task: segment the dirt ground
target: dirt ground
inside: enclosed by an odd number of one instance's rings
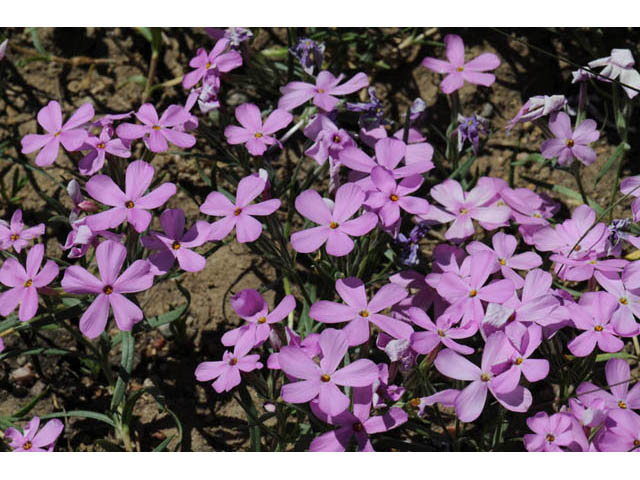
[[[443,55],[438,44],[448,32],[460,33],[467,46],[467,58],[489,50],[502,58],[495,85],[488,89],[467,85],[459,92],[465,115],[476,112],[488,118],[494,131],[472,171],[508,179],[509,163],[539,151],[542,135],[533,125],[517,126],[509,136],[504,130],[505,123],[512,118],[527,98],[540,94],[564,94],[575,104],[578,87],[570,85],[571,73],[576,67],[536,51],[516,39],[581,64],[608,54],[611,48],[630,48],[636,53],[640,45],[638,33],[620,29],[595,30],[545,29],[509,30],[511,38],[494,29],[424,29],[426,44],[402,46],[406,34],[388,29],[383,41],[377,42],[370,65],[358,66],[359,51],[347,51],[346,65],[366,71],[396,128],[401,126],[400,116],[418,95],[428,103],[427,122],[445,131],[449,115],[445,97],[439,90],[440,76],[420,66],[423,57]],[[36,132],[36,112],[51,99],[58,100],[66,113],[88,101],[93,103],[97,114],[126,112],[139,109],[144,88],[139,78],[146,78],[151,51],[148,42],[133,29],[63,28],[39,28],[36,33],[42,48],[56,57],[49,61],[36,58],[32,32],[19,28],[0,30],[0,38],[10,37],[9,61],[0,63],[0,144],[8,140],[9,147],[0,158],[0,179],[8,189],[17,166],[10,159],[18,156],[21,136]],[[238,451],[249,446],[244,414],[231,395],[217,395],[208,384],[196,383],[193,372],[200,361],[217,359],[222,355],[221,334],[240,323],[229,306],[229,297],[242,288],[258,288],[272,280],[275,272],[236,241],[212,253],[203,272],[182,275],[180,281],[191,293],[192,301],[187,321],[187,342],[178,341],[165,331],[141,334],[136,340],[137,352],[132,389],[154,385],[165,395],[172,410],[180,417],[184,428],[183,451]],[[99,411],[109,403],[105,393],[91,377],[78,372],[70,362],[45,361],[39,374],[30,357],[19,357],[0,364],[0,414],[11,414],[45,389],[49,389],[32,413],[86,408]],[[170,82],[188,71],[188,63],[199,47],[210,49],[213,44],[203,29],[163,29],[163,47],[154,83]],[[208,192],[190,155],[165,154],[153,160],[158,172],[182,187],[167,206],[186,210],[188,225],[199,216],[197,206],[182,189],[204,198]],[[170,417],[160,411],[152,397],[146,394],[135,410],[142,433],[140,448],[146,451],[176,431]],[[593,189],[594,178],[620,141],[610,117],[595,148],[599,160],[583,173],[587,194],[601,204],[607,204],[613,180],[610,174]],[[98,421],[71,419],[59,444],[73,450],[99,450],[94,441],[107,432]],[[138,296],[147,316],[160,314],[185,302],[172,280]],[[515,184],[541,190],[522,177],[528,176],[577,190],[574,179],[568,175],[534,163],[516,168]],[[27,224],[47,222],[51,213],[29,183],[19,201]],[[249,49],[252,54],[265,48],[286,45],[286,29],[254,29],[256,35]],[[187,95],[180,85],[158,88],[149,99],[162,109],[172,103],[183,103]],[[47,227],[48,253],[57,256],[68,232],[61,224],[51,223]],[[223,104],[236,105],[260,93],[231,84],[225,86]],[[56,182],[36,172],[38,187],[70,207],[70,202]],[[56,181],[71,178],[66,170],[73,167],[73,160],[62,156],[48,172]],[[191,154],[216,155],[216,150],[201,137]],[[589,115],[601,126],[605,120],[602,105],[595,101]],[[629,161],[622,175],[638,174],[637,162]],[[0,218],[6,219],[14,207],[0,202]],[[570,198],[554,195],[570,209],[580,203]],[[7,337],[7,347],[30,339]],[[632,152],[637,148],[636,127],[632,127]],[[298,160],[290,148],[285,153],[293,162]],[[623,205],[616,212],[616,217],[623,216]],[[374,65],[381,59],[389,68]],[[434,143],[442,142],[429,135]]]

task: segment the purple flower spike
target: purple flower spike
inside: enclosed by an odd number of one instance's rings
[[[376,166],[371,170],[371,179],[376,190],[368,193],[365,204],[370,208],[377,210],[379,216],[382,223],[385,227],[392,227],[400,218],[400,212],[403,210],[409,213],[419,215],[426,215],[430,207],[427,200],[417,197],[408,195],[419,189],[423,182],[423,178],[420,174],[415,175],[411,175],[403,179],[397,184],[392,173],[384,167]]]
[[[464,60],[464,44],[462,39],[458,35],[450,34],[445,36],[446,54],[448,61],[427,57],[423,60],[422,65],[437,73],[447,74],[441,84],[441,89],[445,94],[449,94],[461,88],[465,81],[474,84],[490,87],[495,81],[495,75],[483,72],[494,70],[500,65],[500,60],[496,55],[489,53],[485,53],[466,63]]]
[[[11,440],[10,445],[14,452],[52,452],[56,441],[64,429],[63,423],[57,419],[50,419],[39,432],[40,420],[39,416],[34,416],[32,420],[24,427],[24,433],[20,433],[16,428],[9,428],[4,432],[7,439]]]
[[[121,244],[111,240],[106,240],[96,247],[96,257],[101,279],[98,279],[82,267],[74,265],[67,268],[61,284],[65,292],[73,294],[92,294],[97,295],[93,302],[81,317],[80,322],[80,329],[83,334],[92,339],[98,337],[106,328],[110,306],[119,329],[125,331],[131,331],[134,325],[143,319],[143,312],[137,305],[123,295],[127,293],[134,293],[149,289],[152,285],[154,276],[150,271],[150,263],[145,260],[138,260],[133,263],[119,276],[119,273],[126,259],[126,248]]]
[[[327,71],[320,71],[317,77],[315,85],[308,83],[296,81],[289,83],[280,89],[283,96],[279,99],[278,108],[286,110],[291,110],[313,98],[313,104],[326,112],[334,110],[339,101],[336,97],[354,92],[369,85],[369,81],[366,74],[362,72],[356,74],[353,78],[341,85],[339,85],[344,77],[342,74],[337,77]]]
[[[210,227],[207,222],[199,221],[185,233],[185,215],[183,209],[167,209],[161,215],[159,220],[165,233],[151,232],[149,236],[142,237],[141,241],[145,248],[153,250],[159,250],[159,252],[149,256],[148,260],[151,264],[151,271],[156,275],[167,273],[177,259],[181,269],[190,272],[196,272],[201,270],[205,267],[206,259],[191,249],[199,246],[206,242],[208,238]]]
[[[331,209],[315,190],[308,190],[300,194],[296,199],[295,205],[297,210],[300,214],[318,224],[318,226],[292,234],[291,239],[292,248],[301,253],[309,253],[319,249],[326,241],[326,250],[329,255],[336,256],[345,256],[353,250],[354,243],[349,236],[359,237],[368,233],[377,225],[377,216],[372,213],[365,213],[359,217],[349,220],[361,206],[366,194],[356,185],[351,182],[340,187],[336,193],[335,203]]]
[[[86,218],[86,224],[94,231],[99,231],[116,228],[126,220],[138,232],[143,232],[149,226],[152,216],[148,210],[160,207],[172,196],[177,192],[175,184],[167,182],[145,195],[145,192],[151,184],[155,170],[151,165],[141,160],[137,160],[127,166],[125,182],[125,193],[120,189],[111,178],[105,175],[97,175],[91,178],[86,184],[86,190],[94,199],[113,208]]]
[[[311,307],[309,314],[311,318],[324,323],[332,323],[349,322],[344,330],[350,346],[360,345],[368,340],[370,335],[369,322],[395,338],[408,340],[413,332],[412,326],[402,321],[379,313],[406,298],[408,294],[405,289],[395,284],[388,284],[379,289],[370,301],[367,301],[366,290],[363,282],[356,278],[350,277],[336,281],[336,290],[346,305],[323,300],[314,303]]]
[[[259,360],[260,356],[257,354],[247,355],[251,347],[248,343],[235,345],[233,353],[225,350],[222,361],[203,362],[198,365],[195,372],[196,379],[199,381],[208,381],[217,379],[212,385],[217,393],[222,393],[231,390],[241,383],[241,376],[240,372],[250,372],[257,369],[261,369],[263,365]]]
[[[284,385],[281,392],[282,397],[286,402],[295,403],[306,403],[318,397],[318,408],[327,415],[334,416],[339,415],[349,407],[349,399],[337,386],[369,387],[378,379],[378,370],[376,366],[371,360],[365,359],[356,360],[344,368],[338,369],[348,349],[347,338],[343,332],[335,329],[326,329],[320,335],[319,343],[323,356],[318,366],[301,348],[291,346],[283,347],[280,352],[278,358],[280,366],[287,375],[302,380]]]
[[[44,244],[37,244],[30,249],[27,255],[26,270],[15,258],[7,258],[0,269],[0,282],[10,289],[0,294],[0,315],[7,316],[20,304],[18,319],[24,323],[34,317],[38,309],[38,290],[45,287],[52,282],[59,272],[58,264],[49,259],[40,271],[40,267],[44,256]]]
[[[29,241],[43,235],[45,231],[45,225],[42,223],[30,228],[25,228],[22,218],[22,211],[18,208],[12,215],[9,225],[0,220],[0,250],[5,250],[12,247],[18,253],[29,244]]]
[[[207,54],[205,50],[201,48],[197,51],[196,57],[192,58],[189,64],[194,70],[184,75],[182,84],[185,89],[189,89],[194,86],[210,71],[219,72],[227,72],[236,68],[242,65],[242,57],[237,51],[229,51],[224,53],[230,43],[228,39],[224,38],[217,41],[211,52]]]
[[[87,138],[88,134],[82,127],[93,119],[94,109],[92,105],[88,103],[81,106],[63,125],[61,108],[59,103],[55,101],[50,101],[47,106],[38,111],[37,120],[47,133],[43,134],[29,134],[22,138],[22,153],[27,154],[40,150],[35,160],[37,165],[42,167],[52,165],[57,158],[60,144],[68,151],[74,151],[79,149]]]
[[[574,157],[587,166],[593,163],[596,159],[596,152],[587,145],[598,140],[600,134],[595,121],[590,119],[583,120],[573,132],[571,125],[571,121],[568,115],[563,112],[558,112],[550,118],[549,124],[549,128],[556,137],[545,141],[541,147],[541,152],[543,157],[548,159],[558,157],[558,164],[564,166],[568,166],[572,164]]]
[[[279,109],[274,110],[267,118],[263,124],[259,108],[255,104],[247,103],[237,107],[235,111],[235,116],[242,127],[232,125],[227,127],[224,132],[226,138],[229,144],[244,144],[250,153],[255,156],[262,156],[269,146],[277,142],[276,138],[272,136],[275,132],[284,128],[292,121],[293,117],[289,112]]]
[[[235,204],[222,194],[218,192],[211,192],[201,206],[200,211],[208,215],[225,217],[211,224],[209,241],[218,241],[224,239],[235,227],[237,240],[240,243],[253,242],[260,237],[262,230],[262,224],[252,216],[265,216],[270,215],[280,207],[281,203],[277,198],[249,205],[253,200],[264,191],[267,181],[255,174],[244,178],[238,183]]]
[[[182,148],[190,148],[194,146],[197,139],[181,130],[186,122],[191,121],[191,114],[181,105],[171,105],[165,110],[160,118],[152,104],[145,102],[135,114],[137,118],[143,125],[128,123],[122,123],[116,128],[117,136],[125,140],[131,140],[142,138],[149,150],[156,153],[168,151],[168,142]]]

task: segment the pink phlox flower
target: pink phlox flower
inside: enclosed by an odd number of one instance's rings
[[[547,116],[553,113],[561,111],[567,105],[567,101],[564,95],[540,95],[529,98],[525,103],[513,119],[508,122],[506,126],[506,131],[509,132],[516,124],[521,123],[530,122]]]
[[[320,408],[318,400],[311,402],[311,408],[314,415],[324,422],[337,426],[336,430],[329,431],[317,437],[311,442],[310,451],[338,452],[345,451],[354,436],[359,451],[371,452],[375,451],[369,438],[373,434],[385,432],[395,428],[407,422],[409,416],[401,408],[392,407],[382,415],[371,416],[371,408],[372,404],[370,388],[354,388],[354,399],[353,414],[348,409],[337,415],[328,415]]]
[[[396,385],[390,385],[389,368],[387,364],[382,363],[378,364],[379,376],[377,381],[372,386],[372,390],[373,394],[372,399],[372,406],[375,408],[383,408],[387,406],[387,402],[395,403],[401,399],[406,390],[404,387]]]
[[[599,451],[616,452],[640,452],[640,415],[630,410],[619,410],[610,413],[605,422],[605,428],[599,432],[594,441]]]
[[[449,349],[442,350],[438,355],[434,363],[439,372],[445,376],[459,380],[472,381],[457,396],[455,400],[455,407],[458,418],[464,422],[471,422],[480,416],[486,401],[487,392],[491,392],[494,397],[508,410],[516,412],[523,412],[527,411],[532,401],[532,396],[529,390],[519,385],[514,386],[508,377],[503,377],[505,367],[514,349],[503,332],[496,332],[487,339],[483,353],[480,368],[461,355]]]
[[[375,158],[370,157],[357,147],[347,147],[340,154],[341,163],[352,170],[350,180],[356,182],[366,190],[375,189],[371,175],[374,168],[381,166],[392,173],[395,180],[424,173],[431,170],[434,166],[431,160],[433,150],[429,155],[422,157],[408,156],[409,152],[414,153],[411,145],[407,146],[402,140],[395,138],[382,138],[375,143]],[[405,164],[400,166],[403,159]]]
[[[635,410],[640,409],[640,383],[637,383],[631,388],[632,377],[630,368],[628,364],[625,360],[618,358],[613,358],[608,360],[605,368],[605,375],[608,388],[609,386],[610,393],[606,391],[605,387],[599,387],[590,382],[584,382],[579,385],[576,391],[576,396],[579,401],[588,406],[599,406],[599,401],[603,402],[602,408],[608,416],[612,411],[619,409],[624,410]]]
[[[425,275],[419,273],[412,270],[406,270],[393,275],[389,278],[390,282],[398,285],[409,290],[412,294],[392,307],[392,315],[397,318],[410,322],[409,309],[413,307],[421,308],[426,311],[436,302],[442,304],[444,303],[433,288],[426,283]],[[439,310],[444,310],[444,307]]]
[[[588,254],[580,258],[568,258],[563,255],[556,254],[549,256],[550,260],[560,265],[564,265],[561,271],[559,269],[559,277],[566,280],[575,281],[582,281],[591,279],[597,273],[608,275],[614,275],[622,270],[628,262],[622,258],[604,259],[602,253],[589,252]]]
[[[283,400],[290,403],[306,403],[318,397],[318,406],[321,411],[331,416],[335,416],[345,411],[349,405],[349,399],[337,386],[364,387],[370,387],[376,380],[378,376],[378,369],[372,361],[367,359],[359,359],[342,368],[338,368],[348,349],[347,337],[343,332],[335,329],[326,329],[320,335],[319,344],[323,355],[318,365],[309,356],[299,348],[288,346],[281,349],[279,356],[279,362],[282,369],[286,374],[298,379],[299,381],[283,385],[281,392]]]
[[[284,95],[279,99],[278,108],[286,110],[291,110],[307,102],[308,100],[313,99],[313,104],[325,112],[332,112],[340,101],[335,97],[352,93],[369,85],[369,81],[367,76],[364,72],[360,72],[346,82],[340,85],[345,75],[341,74],[337,77],[327,71],[322,71],[318,73],[315,85],[310,83],[296,81],[288,83],[286,86],[280,88],[280,92]]]
[[[261,355],[255,354],[247,355],[251,348],[248,343],[236,345],[233,352],[225,351],[221,361],[203,362],[198,365],[195,371],[195,376],[198,381],[208,381],[218,379],[211,384],[217,393],[228,392],[241,383],[241,372],[250,372],[257,369],[261,369],[263,365],[259,360]]]
[[[125,331],[131,331],[134,325],[143,319],[144,315],[141,309],[123,294],[134,293],[146,290],[152,286],[154,276],[151,272],[149,262],[145,260],[136,260],[120,275],[120,271],[126,259],[127,249],[121,244],[111,240],[104,240],[96,249],[95,253],[100,275],[100,280],[80,266],[76,265],[71,266],[66,269],[61,285],[64,291],[71,294],[92,294],[97,296],[81,317],[79,326],[82,333],[92,339],[98,337],[105,329],[111,307],[118,329]]]
[[[272,325],[281,321],[289,315],[294,309],[296,305],[295,298],[291,295],[287,295],[281,301],[270,313],[267,305],[257,312],[249,316],[238,315],[246,321],[245,325],[226,332],[222,337],[221,341],[224,346],[231,346],[246,342],[253,348],[259,346],[268,339],[272,329]]]
[[[112,137],[115,135],[115,130],[113,126],[114,122],[130,118],[134,113],[134,111],[130,111],[122,114],[108,114],[93,122],[91,126],[102,129],[106,129],[109,136]],[[123,140],[123,144],[129,149],[130,147],[130,143]]]
[[[45,231],[45,225],[41,223],[33,227],[25,228],[22,218],[22,209],[17,209],[13,214],[9,223],[0,221],[0,250],[5,250],[12,247],[18,253],[29,244],[30,241],[43,235]]]
[[[219,91],[220,89],[220,77],[213,70],[209,70],[203,78],[203,82],[201,86],[196,88],[193,88],[189,94],[185,106],[186,111],[191,111],[196,102],[197,102],[201,113],[206,114],[220,107]]]
[[[640,222],[640,175],[628,177],[622,180],[620,184],[620,190],[622,194],[626,195],[630,195],[635,198],[631,205],[633,216],[634,222]]]
[[[58,155],[60,143],[67,152],[78,150],[87,138],[88,134],[84,127],[94,117],[94,108],[89,102],[78,108],[74,114],[63,124],[60,104],[52,100],[37,113],[38,124],[48,133],[42,134],[29,134],[22,138],[22,153],[27,154],[40,150],[35,159],[37,166],[44,167],[53,164]]]
[[[278,142],[273,135],[275,132],[284,128],[291,122],[293,118],[291,114],[285,110],[279,109],[274,110],[266,119],[263,125],[261,114],[259,108],[255,105],[250,103],[246,103],[239,106],[235,109],[235,114],[236,118],[242,127],[231,125],[225,128],[224,134],[229,144],[244,144],[251,155],[258,156],[262,156],[269,146]]]
[[[588,428],[593,428],[597,427],[603,423],[607,417],[605,407],[605,402],[601,399],[596,399],[589,403],[588,405],[575,398],[570,398],[568,401],[570,412],[581,425]]]
[[[348,183],[341,186],[337,191],[335,197],[335,203],[324,199],[314,190],[307,190],[303,192],[296,198],[295,205],[298,212],[319,226],[293,233],[291,237],[291,243],[294,250],[301,253],[309,253],[318,249],[326,242],[326,250],[329,255],[336,256],[344,256],[351,252],[355,246],[351,237],[359,237],[365,235],[375,228],[378,223],[377,216],[369,211],[357,217],[349,220],[361,207],[365,199],[365,192],[355,184]]]
[[[357,146],[346,130],[339,128],[326,114],[316,114],[304,129],[304,135],[315,142],[303,153],[316,161],[319,165],[323,165],[326,160],[330,158],[335,162],[339,161],[339,156],[344,149]]]
[[[152,216],[148,210],[156,209],[166,203],[168,199],[176,193],[176,188],[175,184],[168,182],[145,194],[152,182],[155,171],[154,167],[142,160],[137,160],[128,165],[125,176],[125,192],[107,175],[95,175],[85,185],[88,194],[96,200],[113,208],[86,218],[86,223],[94,232],[116,228],[126,220],[138,232],[143,232],[149,226]]]
[[[242,66],[242,57],[238,52],[233,50],[227,51],[229,44],[229,40],[225,38],[221,38],[216,43],[212,50],[207,54],[206,50],[202,48],[198,49],[195,57],[190,60],[189,65],[194,70],[184,75],[182,83],[184,89],[189,89],[196,85],[206,74],[213,71],[217,74],[221,73],[225,73]]]
[[[296,347],[303,351],[310,359],[319,361],[322,354],[319,343],[320,334],[316,333],[309,334],[303,339],[286,325],[285,327],[285,331],[288,342],[288,346]],[[267,367],[270,369],[280,370],[281,369],[279,361],[279,351],[276,351],[268,356]],[[293,381],[296,377],[288,376],[289,380]]]
[[[396,183],[392,172],[381,166],[375,166],[371,172],[371,180],[375,189],[368,191],[365,205],[377,212],[383,226],[389,228],[395,225],[400,219],[401,211],[417,215],[425,215],[430,209],[430,203],[423,198],[409,195],[419,189],[424,180],[422,175],[417,174],[406,177]]]
[[[457,275],[461,277],[467,277],[471,274],[468,269],[469,261],[465,264],[465,259],[469,257],[463,249],[454,245],[449,245],[445,243],[440,243],[434,248],[432,256],[432,265],[431,272],[425,276],[425,282],[434,289],[437,289],[442,274],[449,272]],[[465,265],[465,269],[463,271],[463,265]]]
[[[571,127],[571,121],[568,115],[563,112],[559,112],[551,116],[549,123],[549,128],[556,138],[546,140],[541,147],[541,153],[543,157],[549,159],[557,157],[559,165],[568,166],[572,164],[574,158],[576,158],[586,165],[591,165],[596,159],[596,152],[588,146],[599,139],[600,133],[594,120],[588,119],[583,120],[573,131]]]
[[[452,34],[447,34],[444,40],[446,48],[446,56],[448,61],[441,60],[426,56],[421,65],[437,73],[447,74],[441,84],[441,89],[445,94],[449,94],[463,87],[465,81],[474,84],[490,87],[495,82],[495,75],[483,72],[494,70],[501,64],[499,58],[495,55],[491,53],[484,53],[466,63],[464,60],[465,53],[463,40],[460,36]]]
[[[160,251],[149,256],[148,260],[151,265],[151,272],[155,275],[166,274],[172,267],[176,259],[181,269],[190,272],[196,272],[201,270],[205,267],[206,259],[201,255],[191,250],[201,245],[208,240],[210,226],[207,222],[201,221],[196,222],[189,230],[185,232],[185,215],[183,209],[167,209],[160,215],[160,223],[165,233],[153,231],[147,236],[141,237],[141,242],[145,248]]]
[[[414,332],[411,336],[411,345],[414,350],[421,354],[430,354],[441,344],[450,349],[464,355],[469,355],[473,353],[474,349],[468,346],[460,344],[455,341],[473,336],[477,331],[477,326],[474,324],[470,324],[464,328],[457,327],[448,315],[441,315],[437,317],[435,323],[430,319],[426,312],[418,308],[411,308],[409,312],[412,322],[427,331]]]
[[[96,213],[99,209],[98,205],[93,200],[85,200],[82,194],[80,185],[74,178],[67,184],[67,193],[68,193],[73,205],[72,210],[69,216],[69,222],[72,224],[77,221],[81,212]]]
[[[93,231],[86,223],[86,217],[71,223],[72,230],[68,234],[64,245],[60,245],[63,250],[70,250],[67,258],[79,258],[84,256],[91,246],[96,247],[100,242],[99,237],[118,242],[122,242],[123,234],[114,233],[107,230],[97,231]]]
[[[423,416],[426,407],[434,405],[436,402],[446,407],[454,408],[456,400],[461,391],[456,389],[446,389],[425,397],[417,398],[410,400],[410,405],[411,405],[418,409],[418,415]]]
[[[527,424],[534,434],[524,434],[524,441],[525,446],[528,451],[561,452],[565,451],[562,447],[566,448],[571,451],[586,451],[588,448],[588,442],[586,437],[582,428],[570,414],[566,413],[557,413],[550,416],[545,412],[538,412],[537,414],[527,419]]]
[[[364,283],[360,280],[353,277],[336,280],[336,290],[341,298],[346,304],[323,300],[315,302],[310,309],[309,316],[315,320],[324,323],[334,323],[349,322],[343,330],[350,346],[360,345],[368,340],[370,335],[369,321],[394,338],[408,340],[413,332],[412,326],[402,321],[379,313],[407,297],[408,293],[404,288],[394,284],[388,284],[379,289],[373,297],[368,302]]]
[[[461,241],[474,233],[473,219],[491,224],[501,224],[509,219],[512,210],[506,206],[487,206],[497,192],[490,188],[481,188],[477,186],[468,192],[464,192],[461,186],[457,181],[449,179],[431,188],[431,196],[439,203],[444,206],[444,210],[433,205],[427,215],[423,215],[419,218],[426,220],[435,220],[441,223],[453,222],[445,233],[446,240]]]
[[[64,428],[64,424],[58,419],[50,419],[39,432],[40,420],[39,416],[35,416],[24,427],[23,433],[12,427],[8,428],[5,432],[5,437],[11,441],[10,446],[14,452],[52,452],[55,446],[55,442],[62,432]]]
[[[211,224],[209,241],[218,241],[224,239],[235,227],[237,242],[242,243],[253,242],[259,238],[262,232],[262,224],[253,216],[267,216],[272,214],[280,207],[281,203],[279,199],[272,199],[257,203],[251,204],[264,190],[266,186],[266,180],[257,175],[250,175],[240,180],[237,187],[235,204],[220,192],[211,192],[200,207],[200,211],[208,215],[224,217]]]
[[[484,309],[482,301],[494,303],[503,303],[514,295],[515,289],[512,281],[508,279],[497,280],[486,285],[493,267],[493,253],[484,251],[470,256],[470,276],[462,278],[454,273],[445,273],[441,276],[437,289],[438,293],[451,304],[447,310],[454,319],[462,318],[462,328],[466,327],[471,322],[479,326],[484,316]]]
[[[103,128],[99,136],[89,135],[79,150],[90,150],[78,163],[80,174],[89,176],[94,174],[103,168],[105,159],[107,153],[122,158],[129,158],[131,154],[129,147],[125,145],[121,139],[117,138],[112,138],[108,128]]]
[[[611,49],[611,56],[593,60],[587,64],[591,68],[605,67],[600,72],[600,76],[592,75],[597,79],[601,81],[609,81],[617,79],[624,84],[623,88],[629,98],[634,98],[640,89],[640,72],[634,69],[635,62],[630,50],[626,49]]]
[[[549,362],[545,359],[530,358],[543,341],[542,328],[536,324],[532,324],[527,327],[521,323],[515,322],[509,324],[505,329],[506,335],[514,349],[510,359],[511,365],[507,371],[502,376],[504,385],[518,385],[522,373],[529,382],[536,382],[546,378],[549,372]]]
[[[532,251],[515,254],[517,246],[517,239],[513,236],[498,232],[492,238],[492,243],[493,249],[481,242],[475,241],[468,244],[466,249],[469,254],[473,254],[482,251],[488,251],[494,253],[495,263],[493,273],[500,270],[504,278],[511,279],[517,289],[523,288],[524,280],[514,269],[521,270],[530,270],[541,265],[542,261],[541,257]]]
[[[566,305],[574,325],[577,329],[585,331],[568,343],[568,347],[572,354],[578,357],[583,357],[589,355],[597,344],[601,351],[610,353],[619,352],[625,345],[618,337],[620,333],[616,331],[611,321],[619,303],[617,298],[607,292],[585,292],[577,303]]]
[[[613,316],[612,323],[616,331],[622,334],[632,336],[640,333],[640,327],[633,316],[640,318],[640,293],[637,289],[633,290],[628,287],[618,273],[612,272],[606,272],[604,273],[596,272],[594,276],[600,286],[612,295],[618,300],[618,307]]]
[[[20,304],[18,319],[23,322],[29,321],[36,315],[38,308],[38,291],[43,289],[53,281],[59,272],[59,266],[52,260],[48,260],[42,269],[40,270],[44,256],[45,249],[43,244],[37,244],[32,247],[27,254],[26,263],[26,269],[14,258],[7,258],[0,269],[0,282],[10,289],[0,294],[0,315],[7,317]]]
[[[192,148],[196,142],[196,137],[181,130],[186,122],[190,120],[191,114],[181,105],[170,105],[159,119],[155,107],[149,103],[144,103],[134,115],[143,124],[123,123],[116,128],[117,136],[124,140],[131,140],[142,138],[149,150],[156,153],[168,151],[168,142],[182,148]]]
[[[384,332],[380,332],[377,337],[376,342],[376,347],[386,353],[394,368],[398,368],[403,372],[409,372],[415,365],[418,354],[411,346],[409,339],[401,338],[400,340],[389,335]]]

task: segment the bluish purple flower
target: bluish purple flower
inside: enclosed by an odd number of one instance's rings
[[[359,126],[368,130],[376,128],[387,123],[384,119],[384,111],[382,103],[376,96],[376,92],[374,87],[369,87],[368,90],[370,101],[365,103],[346,103],[346,109],[350,111],[361,113],[359,120]]]
[[[324,43],[318,43],[309,38],[300,38],[290,51],[299,60],[304,71],[309,75],[313,75],[314,69],[315,67],[319,72],[321,69],[322,63],[324,55],[325,47]]]
[[[465,117],[459,114],[458,119],[459,125],[457,129],[458,143],[458,150],[461,151],[465,142],[468,141],[471,143],[474,155],[478,154],[480,135],[487,135],[487,127],[488,123],[486,119],[474,113],[470,117]]]

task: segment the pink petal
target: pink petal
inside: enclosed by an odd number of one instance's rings
[[[29,321],[30,319],[34,317],[38,309],[38,296],[37,291],[35,287],[31,286],[31,287],[24,288],[21,300],[19,311],[19,320],[23,322]]]
[[[328,225],[332,220],[332,215],[330,209],[315,190],[306,190],[297,197],[295,202],[296,210],[303,216],[320,225]]]
[[[462,72],[462,78],[466,81],[470,83],[485,86],[491,86],[495,81],[495,75],[492,74],[469,71],[466,70]]]
[[[326,329],[320,334],[319,344],[323,357],[320,362],[320,367],[323,373],[333,374],[343,359],[348,349],[348,346],[346,337],[342,331],[334,329]]]
[[[39,111],[37,115],[37,122],[49,133],[58,133],[62,128],[62,114],[60,105],[57,101],[51,100],[48,104]]]
[[[127,200],[125,195],[110,177],[103,175],[97,175],[88,180],[85,186],[88,194],[96,200],[106,205],[113,206],[123,206]]]
[[[469,71],[480,72],[497,69],[500,64],[500,60],[495,54],[489,53],[484,53],[473,59],[464,65],[464,69]]]
[[[355,361],[331,375],[331,380],[340,386],[365,387],[372,385],[378,377],[378,369],[372,361],[367,359],[360,359]]]
[[[338,257],[344,256],[351,252],[354,247],[354,243],[348,235],[338,230],[329,230],[328,233],[326,247],[326,252],[330,255]]]
[[[236,196],[236,203],[237,207],[244,208],[252,201],[263,192],[266,184],[266,180],[256,175],[250,175],[243,178],[238,184]]]
[[[276,109],[266,119],[262,128],[263,133],[267,135],[271,135],[277,131],[282,129],[289,125],[293,119],[293,117],[290,113],[285,110]]]
[[[98,245],[96,249],[96,258],[101,277],[104,284],[112,286],[116,280],[126,257],[127,252],[125,247],[121,244],[115,241],[107,240]]]
[[[566,113],[562,112],[558,112],[555,116],[552,116],[549,122],[549,127],[552,132],[557,138],[562,139],[568,139],[572,138],[573,133],[572,131],[570,118]]]
[[[310,253],[320,248],[328,238],[330,230],[331,231],[330,227],[324,225],[293,233],[290,240],[293,249],[300,253]]]
[[[272,199],[260,203],[249,205],[243,208],[243,213],[253,216],[264,216],[269,215],[276,211],[280,206],[282,202],[278,199]]]
[[[48,166],[54,163],[58,155],[60,142],[59,142],[58,138],[53,138],[55,139],[50,140],[38,154],[35,159],[36,165],[43,167]]]
[[[255,241],[260,235],[262,231],[262,224],[251,216],[241,214],[236,221],[236,238],[239,243],[246,243]]]
[[[437,73],[442,73],[440,74],[449,73],[455,70],[455,67],[450,64],[449,62],[431,57],[425,57],[422,62],[422,66],[423,66]]]
[[[471,422],[478,418],[484,408],[488,388],[487,383],[480,380],[476,380],[463,389],[456,398],[455,403],[456,412],[459,419],[464,422]]]
[[[351,320],[356,317],[357,313],[353,307],[325,300],[321,300],[314,303],[311,307],[308,315],[313,319],[323,323],[337,323]]]
[[[446,94],[450,94],[459,89],[464,85],[464,78],[462,74],[457,72],[448,74],[441,83],[441,87],[442,91]]]
[[[119,329],[125,331],[131,331],[134,325],[143,319],[144,316],[142,310],[130,300],[118,293],[113,293],[107,297],[109,297],[109,302],[113,310],[114,318]]]
[[[464,65],[464,44],[462,39],[460,36],[453,34],[449,34],[445,36],[444,41],[446,48],[446,54],[447,58],[452,65],[456,67]]]
[[[466,380],[473,381],[479,379],[480,375],[480,369],[468,360],[452,350],[444,349],[438,355],[434,363],[439,372],[448,377],[460,380]]]
[[[93,105],[89,103],[85,103],[75,111],[73,115],[69,118],[62,128],[64,131],[68,131],[84,125],[91,121],[95,114]]]
[[[168,182],[162,184],[157,188],[139,199],[134,203],[137,208],[148,210],[157,208],[165,204],[171,196],[175,195],[177,189],[175,184]]]
[[[98,337],[105,329],[108,317],[109,309],[109,303],[108,296],[102,293],[95,298],[95,299],[82,316],[80,320],[79,328],[84,335],[91,339]]]
[[[143,291],[149,289],[153,283],[153,275],[149,272],[150,266],[146,260],[135,260],[117,279],[113,284],[114,292],[119,293],[133,293]]]
[[[316,364],[302,349],[295,347],[283,347],[279,354],[279,362],[282,370],[289,375],[295,378],[305,380],[319,380],[321,373],[319,368]]]

